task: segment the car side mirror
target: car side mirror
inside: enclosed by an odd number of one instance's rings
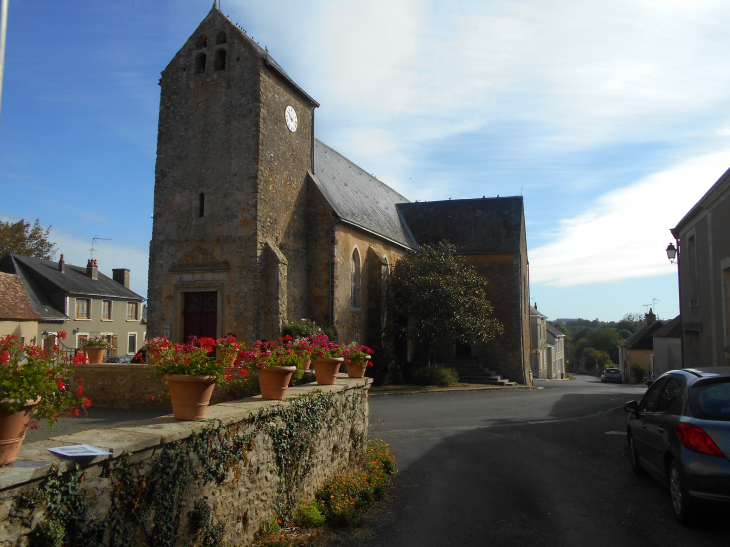
[[[628,402],[624,405],[624,410],[628,413],[634,413],[638,414],[639,412],[639,405],[637,401],[633,400]]]

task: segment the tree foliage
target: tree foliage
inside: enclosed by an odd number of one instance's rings
[[[49,260],[53,259],[55,254],[55,243],[49,241],[50,226],[44,230],[40,225],[39,219],[36,219],[32,227],[30,223],[22,219],[14,223],[0,221],[0,256],[10,253],[16,254]]]
[[[389,287],[394,296],[389,302],[389,312],[396,318],[407,318],[407,321],[395,321],[394,329],[398,335],[404,335],[422,345],[428,352],[428,361],[431,362],[434,351],[458,344],[485,343],[503,331],[501,323],[492,317],[493,309],[486,295],[487,279],[480,275],[474,267],[465,264],[465,258],[456,254],[456,247],[444,242],[432,246],[424,245],[417,251],[410,253],[396,263],[391,276]]]

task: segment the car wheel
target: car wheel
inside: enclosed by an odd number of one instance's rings
[[[645,475],[646,472],[639,462],[638,456],[633,438],[630,433],[628,436],[629,452],[631,464],[631,468],[634,473],[638,475]]]
[[[675,517],[682,525],[690,525],[693,520],[693,513],[690,499],[686,487],[685,481],[677,463],[672,460],[669,470],[669,482],[671,499]]]

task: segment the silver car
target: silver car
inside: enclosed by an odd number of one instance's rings
[[[730,367],[714,367],[710,369],[687,369],[671,371],[660,376],[647,391],[640,402],[630,401],[624,407],[629,414],[627,431],[632,470],[638,474],[648,473],[670,489],[672,504],[676,518],[683,524],[688,524],[692,519],[695,507],[702,501],[717,502],[730,502]]]
[[[618,368],[606,368],[603,373],[601,377],[601,382],[613,382],[622,383],[622,374]]]

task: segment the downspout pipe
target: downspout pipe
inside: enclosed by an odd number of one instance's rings
[[[7,25],[9,6],[9,0],[1,0],[0,9],[0,106],[1,108],[2,100],[3,80],[7,30]]]

